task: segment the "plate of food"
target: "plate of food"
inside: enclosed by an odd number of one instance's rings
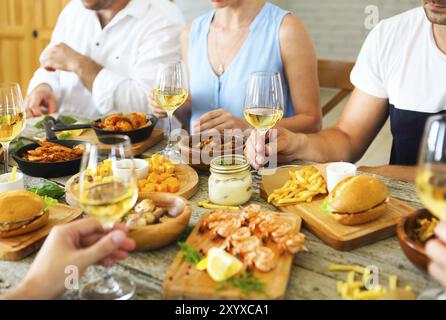
[[[52,125],[52,130],[58,132],[66,132],[72,130],[89,129],[93,129],[99,141],[101,141],[101,137],[105,135],[111,135],[116,134],[129,136],[132,143],[137,143],[149,139],[149,138],[155,127],[157,120],[155,117],[144,113],[134,112],[130,113],[120,113],[108,115],[94,120],[91,124],[67,125],[59,123]]]
[[[213,210],[206,212],[185,243],[180,243],[181,251],[167,272],[163,287],[164,298],[169,299],[284,299],[294,254],[304,250],[304,235],[300,233],[301,219],[297,216],[292,214],[262,210],[259,205],[251,205],[245,208],[236,210]]]
[[[59,204],[54,198],[50,202],[48,197],[42,197],[31,191],[19,190],[21,191],[14,191],[4,192],[0,194],[0,260],[16,261],[22,259],[36,251],[40,246],[53,227],[59,224],[67,223],[80,217],[83,211],[63,204]]]
[[[153,193],[140,196],[136,205],[123,219],[123,223],[129,228],[129,237],[135,240],[136,244],[136,250],[141,251],[158,249],[167,245],[179,238],[188,225],[192,212],[190,204],[182,197],[166,193]]]
[[[29,176],[51,178],[69,176],[79,172],[82,156],[85,149],[85,142],[72,140],[43,140],[36,143],[29,144],[18,149],[12,156],[17,163],[21,171]]]
[[[435,229],[439,221],[426,209],[422,209],[415,212],[408,216],[401,219],[397,226],[397,235],[402,249],[408,259],[416,266],[423,271],[426,272],[430,261],[425,251],[425,246],[428,241],[435,238]]]
[[[213,158],[224,155],[234,155],[238,154],[243,155],[245,137],[242,135],[233,135],[198,134],[190,136],[185,136],[181,138],[178,144],[181,154],[183,162],[198,170],[209,171],[210,167],[210,162]]]
[[[192,197],[198,190],[199,178],[197,172],[192,168],[186,165],[175,164],[160,154],[156,154],[151,157],[146,159],[135,159],[135,165],[138,178],[139,197],[147,197],[152,193],[168,193],[188,199]],[[106,160],[100,164],[96,173],[90,173],[88,179],[97,183],[115,174],[121,174],[121,171],[126,170],[124,167],[120,167],[120,163],[114,163],[110,160]],[[79,173],[67,180],[66,189],[66,197],[67,203],[74,206],[78,206],[78,194],[80,189],[79,182]]]
[[[300,216],[309,230],[330,246],[339,250],[352,250],[395,235],[398,220],[414,211],[409,205],[389,195],[389,191],[384,182],[377,177],[361,174],[345,178],[336,185],[330,194],[328,193],[324,170],[328,167],[324,166],[290,166],[278,168],[273,175],[262,176],[261,194],[269,202],[284,212],[291,212]]]

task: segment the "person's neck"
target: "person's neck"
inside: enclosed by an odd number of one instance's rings
[[[435,40],[438,47],[445,55],[446,53],[446,25],[442,25],[434,24],[433,27],[433,31]]]
[[[236,4],[217,10],[213,22],[216,27],[225,29],[234,30],[238,30],[245,27],[249,26],[250,24],[259,13],[265,4],[265,0],[244,0],[242,1],[238,1]]]
[[[131,0],[116,0],[110,7],[106,9],[100,10],[97,11],[97,15],[101,24],[102,28],[104,28],[109,24],[119,11],[120,11],[126,7]]]

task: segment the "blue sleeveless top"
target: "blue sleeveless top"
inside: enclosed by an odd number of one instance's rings
[[[188,60],[190,73],[190,86],[192,101],[192,110],[191,125],[204,114],[215,109],[222,108],[236,116],[243,118],[244,103],[248,82],[252,73],[260,71],[278,72],[281,74],[285,100],[285,117],[294,116],[294,110],[290,96],[288,84],[284,75],[284,68],[281,55],[279,33],[283,19],[289,12],[267,2],[252,23],[250,27],[250,33],[239,51],[225,71],[223,75],[219,78],[213,70],[208,57],[208,32],[216,10],[196,19],[193,23],[189,36]]]

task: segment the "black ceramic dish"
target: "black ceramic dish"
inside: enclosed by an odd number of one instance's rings
[[[151,125],[147,125],[132,131],[110,131],[104,130],[96,126],[96,123],[102,121],[105,117],[94,120],[91,124],[71,125],[67,126],[59,124],[54,125],[52,128],[53,131],[65,131],[81,129],[93,129],[97,136],[99,141],[101,141],[101,136],[108,135],[125,135],[129,137],[132,143],[136,143],[141,142],[149,138],[153,131],[156,125],[157,121],[155,117],[151,115],[147,115],[147,119],[151,122]]]
[[[12,156],[17,163],[21,171],[27,175],[35,177],[54,178],[74,175],[80,171],[80,168],[82,157],[73,160],[67,161],[47,163],[33,162],[22,159],[22,157],[27,151],[35,149],[39,146],[37,143],[32,143],[21,148],[15,152]],[[82,141],[68,140],[48,140],[51,142],[57,143],[64,146],[72,148],[77,145],[86,143]]]

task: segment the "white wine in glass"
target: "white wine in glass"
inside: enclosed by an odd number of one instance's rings
[[[8,172],[8,162],[9,156],[8,151],[10,142],[20,135],[25,126],[26,120],[24,109],[24,103],[20,88],[18,84],[13,83],[11,84],[0,84],[0,142],[4,151],[4,169],[5,173]]]
[[[280,73],[276,72],[257,72],[252,74],[248,84],[247,95],[246,93],[244,108],[244,116],[247,122],[258,131],[261,140],[265,142],[267,132],[277,124],[282,119],[284,112],[284,96]]]
[[[173,113],[187,101],[189,94],[189,89],[187,76],[183,62],[179,61],[180,62],[161,64],[158,69],[157,75],[156,86],[153,90],[153,97],[158,106],[165,110],[168,116],[169,127],[168,132],[168,144],[165,149],[161,153],[167,158],[177,163],[181,162],[181,157],[179,151],[175,149],[171,141],[172,123]]]
[[[101,136],[101,144],[87,144],[82,160],[79,184],[79,204],[87,215],[98,220],[105,229],[110,229],[124,217],[135,205],[138,197],[138,190],[136,173],[133,164],[133,159],[130,139],[126,136],[118,135]],[[116,275],[107,270],[107,274],[105,278],[88,284],[81,289],[80,294],[82,298],[90,300],[126,300],[131,298],[135,291],[135,285],[125,277]],[[113,172],[113,168],[121,161],[128,161],[128,169],[125,174]],[[102,170],[106,163],[112,169]],[[93,176],[102,176],[100,180],[93,179]],[[103,173],[108,171],[108,175]]]
[[[420,148],[420,154],[416,179],[417,192],[422,203],[433,215],[442,220],[446,220],[446,115],[438,115],[432,117],[427,121],[423,141]]]

